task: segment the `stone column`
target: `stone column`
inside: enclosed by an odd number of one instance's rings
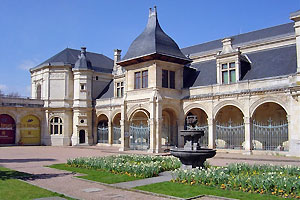
[[[150,127],[150,143],[149,152],[155,153],[153,152],[155,152],[156,144],[156,106],[154,101],[152,101],[151,100],[149,109],[150,113],[149,125]]]
[[[120,151],[124,151],[128,149],[129,147],[128,139],[129,135],[127,134],[129,134],[126,121],[126,109],[125,100],[121,106],[121,118],[120,122],[121,134],[121,146],[119,150]]]
[[[251,126],[251,118],[249,117],[244,117],[244,121],[245,135],[245,139],[244,146],[245,150],[244,154],[251,154],[253,147],[252,143]]]
[[[180,130],[184,130],[184,120],[185,119],[181,118],[177,120],[178,128],[178,134],[177,132],[178,136],[178,145],[176,146],[183,148],[184,144],[184,139],[181,135],[180,137]]]
[[[213,149],[217,146],[215,146],[215,141],[214,143],[216,135],[214,120],[213,118],[209,118],[207,119],[208,121],[208,147]]]
[[[108,124],[108,144],[111,145],[113,144],[113,127],[111,119],[109,119]]]
[[[156,103],[156,120],[155,118],[156,126],[156,143],[155,152],[157,153],[161,152],[162,148],[161,150],[161,137],[162,133],[161,135],[162,127],[162,107],[161,102],[159,98],[157,98]]]

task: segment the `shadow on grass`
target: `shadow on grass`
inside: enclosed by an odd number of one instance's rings
[[[23,172],[16,171],[10,170],[0,170],[0,180],[14,179],[29,180],[46,179],[48,179],[58,177],[62,177],[75,174],[76,173],[71,172],[59,173],[50,174],[46,173],[40,174],[31,174]]]
[[[29,159],[0,159],[0,163],[21,163],[32,162],[36,162],[51,161],[56,161],[56,159],[38,158],[33,158]]]

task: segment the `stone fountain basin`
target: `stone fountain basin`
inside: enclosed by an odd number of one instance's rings
[[[190,165],[194,168],[195,167],[203,167],[203,164],[206,159],[214,157],[216,154],[216,150],[212,149],[200,148],[202,149],[196,150],[188,150],[181,148],[177,148],[179,149],[171,149],[170,152],[173,156],[178,157],[182,163],[182,164],[186,165]]]

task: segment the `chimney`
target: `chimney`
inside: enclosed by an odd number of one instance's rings
[[[121,60],[121,51],[123,50],[115,49],[114,52],[114,64],[115,66],[117,62]]]

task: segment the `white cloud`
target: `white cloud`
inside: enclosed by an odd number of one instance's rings
[[[29,70],[31,68],[36,67],[34,66],[38,65],[39,62],[38,59],[32,59],[30,60],[23,60],[21,64],[18,65],[18,68],[24,70]]]

